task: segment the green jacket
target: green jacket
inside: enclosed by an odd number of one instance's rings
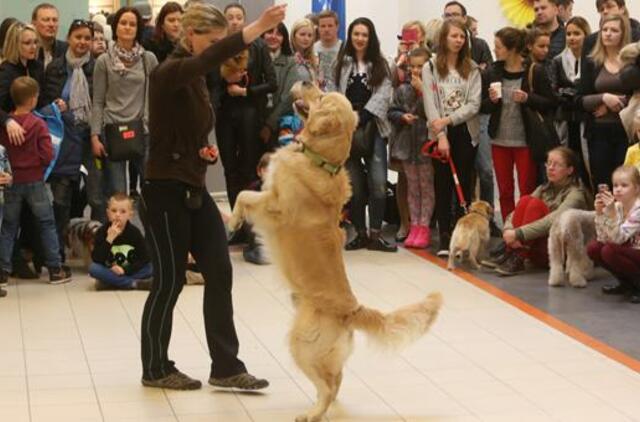
[[[292,56],[286,56],[281,54],[272,61],[276,75],[278,90],[272,94],[272,101],[267,111],[268,115],[266,123],[273,132],[278,131],[278,120],[284,115],[293,113],[292,105],[293,99],[290,91],[293,86],[299,79],[296,65]]]
[[[550,211],[548,215],[538,220],[520,227],[516,229],[516,236],[519,241],[528,241],[548,236],[553,221],[563,212],[568,209],[589,209],[590,203],[588,199],[588,194],[581,184],[577,185],[569,183],[562,186],[555,186],[549,183],[537,187],[531,196],[540,199],[546,204]],[[513,229],[512,220],[513,212],[507,218],[505,229]]]

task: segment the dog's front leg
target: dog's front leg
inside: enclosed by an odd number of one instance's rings
[[[274,194],[270,191],[254,192],[256,191],[241,191],[237,198],[235,206],[231,217],[228,223],[230,230],[236,230],[240,228],[243,222],[247,219],[255,223],[264,223],[266,219],[272,220],[271,215],[279,214],[279,210],[277,206],[277,202]]]

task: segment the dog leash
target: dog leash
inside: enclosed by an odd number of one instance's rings
[[[440,161],[443,163],[448,163],[449,164],[456,189],[456,191],[460,206],[464,209],[465,214],[469,213],[468,212],[468,207],[460,184],[455,165],[450,155],[448,158],[443,157],[441,153],[438,151],[437,146],[438,142],[435,140],[428,140],[421,149],[421,153],[424,155]]]

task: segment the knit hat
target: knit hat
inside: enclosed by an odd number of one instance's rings
[[[150,4],[146,1],[137,1],[133,4],[133,8],[135,8],[140,14],[143,20],[149,20],[153,17],[153,12]]]

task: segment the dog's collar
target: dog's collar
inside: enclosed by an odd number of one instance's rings
[[[324,157],[309,148],[305,143],[300,143],[302,144],[302,148],[301,152],[305,155],[316,165],[326,171],[333,176],[337,174],[342,168],[342,165],[338,165],[331,163]]]

